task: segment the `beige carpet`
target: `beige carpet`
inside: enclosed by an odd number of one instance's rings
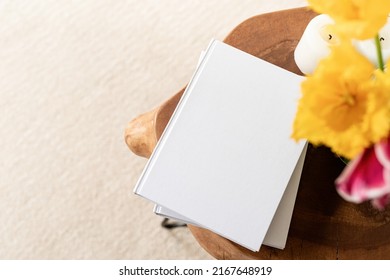
[[[161,219],[153,214],[151,204],[132,194],[133,187],[146,161],[130,153],[122,139],[127,122],[139,114],[159,104],[176,92],[189,80],[201,50],[206,47],[211,38],[223,39],[233,27],[248,17],[266,12],[306,5],[304,0],[271,1],[267,0],[200,0],[194,1],[172,0],[115,0],[90,0],[78,1],[58,0],[38,1],[2,0],[0,4],[0,167],[0,259],[207,259],[211,258],[197,243],[185,227],[168,232],[160,227]]]

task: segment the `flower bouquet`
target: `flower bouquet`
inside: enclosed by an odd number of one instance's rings
[[[383,209],[390,201],[390,61],[387,66],[383,58],[382,47],[384,40],[390,40],[380,35],[381,31],[387,22],[390,11],[390,0],[308,0],[310,7],[318,13],[330,15],[334,23],[329,26],[329,32],[337,38],[336,43],[329,45],[330,50],[328,55],[319,61],[313,73],[307,75],[302,84],[301,91],[302,95],[299,101],[297,113],[294,121],[292,137],[297,140],[306,139],[314,145],[325,145],[347,162],[346,167],[335,181],[336,189],[341,196],[348,201],[358,203],[369,200],[377,209]],[[359,48],[359,42],[373,40],[374,54],[373,60]]]

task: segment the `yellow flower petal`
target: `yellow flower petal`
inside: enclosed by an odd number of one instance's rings
[[[390,12],[390,1],[385,0],[308,0],[310,7],[317,12],[330,15],[335,21],[335,24],[332,29],[341,36],[363,40],[373,38],[384,25],[386,24],[388,16]]]

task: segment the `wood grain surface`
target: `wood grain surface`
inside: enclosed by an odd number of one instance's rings
[[[189,227],[194,236],[202,247],[217,259],[390,259],[390,208],[380,212],[367,203],[357,205],[349,203],[340,198],[334,187],[334,181],[345,165],[325,147],[313,147],[309,145],[305,161],[286,247],[283,251],[262,245],[260,252],[252,252],[210,231],[193,226]],[[297,74],[301,74],[294,61],[293,52],[306,26],[315,14],[305,8],[300,8],[261,15],[248,19],[234,29],[226,38],[224,42]],[[135,154],[145,157],[149,157],[185,89],[182,89],[170,99],[157,108],[140,116],[129,123],[125,133],[125,139],[128,146]]]

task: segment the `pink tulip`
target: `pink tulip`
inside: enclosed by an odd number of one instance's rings
[[[356,203],[360,203],[367,200],[372,200],[373,206],[379,209],[383,209],[390,201],[390,138],[388,138],[367,149],[361,154],[350,162],[337,179],[336,182],[337,191],[345,200]]]

